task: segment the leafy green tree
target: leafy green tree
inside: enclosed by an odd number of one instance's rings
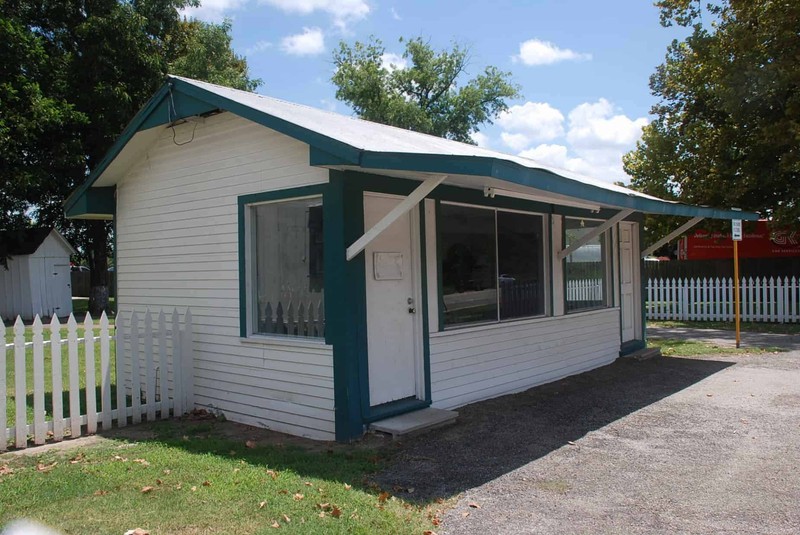
[[[360,118],[472,144],[471,136],[481,124],[490,123],[500,113],[508,109],[507,100],[519,97],[519,87],[510,81],[510,74],[491,66],[485,68],[482,73],[466,82],[470,51],[455,44],[452,49],[438,52],[420,38],[405,41],[405,50],[401,58],[409,65],[384,65],[386,50],[381,41],[373,37],[366,43],[357,42],[352,46],[342,42],[332,56],[336,69],[331,81],[337,86],[336,98],[351,106]]]
[[[662,0],[657,2],[663,26],[678,25],[692,29],[685,40],[676,40],[669,46],[665,63],[658,67],[650,82],[651,91],[660,101],[651,109],[656,118],[646,129],[635,150],[624,156],[624,168],[632,178],[632,187],[648,193],[691,203],[736,207],[758,211],[774,220],[776,224],[796,224],[800,216],[800,64],[800,3],[765,0],[740,1],[719,0],[703,6],[700,2],[687,0]],[[662,232],[666,222],[650,219],[647,228]]]
[[[67,221],[63,214],[63,201],[100,162],[109,147],[142,105],[154,93],[172,67],[179,74],[251,90],[261,82],[249,78],[246,61],[231,52],[230,22],[217,25],[183,20],[178,10],[199,4],[196,0],[0,0],[0,96],[3,113],[0,122],[0,154],[4,171],[0,207],[0,228],[30,224],[30,215],[37,224],[57,226],[69,237],[91,269],[90,311],[95,315],[108,306],[107,260],[110,255],[111,224],[100,221]]]

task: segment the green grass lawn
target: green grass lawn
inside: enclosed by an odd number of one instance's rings
[[[6,412],[7,420],[9,427],[15,425],[16,412],[16,387],[15,382],[16,366],[13,347],[6,350],[6,397],[7,403]],[[29,346],[26,350],[26,367],[25,371],[27,395],[27,423],[33,423],[33,395],[34,391],[33,356],[33,348]],[[44,350],[45,397],[45,408],[48,421],[52,419],[52,361],[50,345],[45,345]],[[64,342],[61,349],[62,389],[62,404],[64,417],[70,416],[69,405],[69,364],[67,343]],[[78,342],[79,375],[81,406],[81,412],[85,414],[85,390],[86,386],[85,363],[85,350],[83,342]],[[96,396],[99,411],[101,399],[100,384],[102,377],[99,342],[95,342],[95,366]],[[112,405],[116,407],[116,398],[114,389],[115,377],[115,342],[110,340],[110,363],[112,382]],[[13,328],[7,326],[5,343],[13,343]],[[28,326],[25,332],[25,342],[32,341],[32,327]],[[61,333],[61,339],[67,339],[67,328],[62,328]],[[84,337],[84,328],[78,328],[77,333],[79,338]],[[49,330],[45,330],[44,339],[49,340]],[[94,330],[95,335],[99,335],[99,327]]]
[[[660,321],[648,320],[646,325],[650,326],[668,328],[689,328],[706,329],[735,330],[734,322],[710,321]],[[740,326],[741,332],[769,333],[782,334],[800,334],[800,324],[786,324],[754,322],[742,322]]]
[[[739,348],[710,344],[702,341],[692,340],[686,340],[666,338],[662,339],[656,338],[648,338],[648,347],[657,347],[661,349],[661,353],[666,356],[692,356],[722,354],[726,355],[745,354],[757,354],[782,352],[787,350],[776,347],[745,347]]]
[[[317,447],[313,450],[273,443],[254,443],[221,431],[231,425],[215,421],[194,422],[165,421],[136,427],[138,432],[152,430],[145,439],[117,438],[77,449],[0,457],[0,525],[19,517],[34,519],[71,533],[101,533],[120,534],[139,526],[154,535],[211,533],[240,535],[278,532],[301,533],[421,534],[435,528],[438,504],[410,504],[390,496],[369,481],[370,475],[384,464],[380,452],[359,446]]]

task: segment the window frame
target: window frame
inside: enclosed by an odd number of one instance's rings
[[[601,248],[603,263],[603,296],[601,305],[581,308],[573,310],[569,310],[568,305],[568,282],[566,264],[567,266],[567,257],[563,258],[561,262],[561,266],[563,282],[563,297],[564,315],[569,315],[602,310],[615,307],[614,303],[613,274],[613,256],[612,227],[602,232],[599,236],[603,242]],[[568,247],[567,240],[567,220],[579,220],[597,222],[601,225],[607,221],[597,218],[574,216],[564,216],[562,228],[562,241],[564,248]]]
[[[439,320],[439,331],[442,332],[481,326],[505,324],[548,317],[552,315],[552,263],[550,259],[550,243],[549,224],[550,214],[539,212],[494,206],[480,205],[442,199],[437,205],[437,222],[436,226],[437,254],[437,273]],[[441,240],[441,222],[442,218],[441,205],[447,205],[493,211],[494,217],[495,274],[497,313],[497,319],[448,325],[445,320],[444,288],[443,279],[443,256],[440,248]],[[544,294],[543,299],[543,314],[501,319],[500,304],[501,293],[498,281],[500,273],[498,232],[497,217],[498,212],[514,213],[541,217],[541,231],[542,239],[541,252]]]
[[[327,335],[322,337],[311,337],[255,332],[254,325],[257,305],[252,295],[255,287],[256,265],[257,259],[254,253],[255,234],[254,229],[255,207],[263,205],[312,199],[319,199],[323,207],[323,226],[326,221],[324,205],[326,201],[325,185],[313,185],[283,190],[279,190],[238,196],[239,272],[239,334],[243,342],[275,343],[281,345],[325,345]]]

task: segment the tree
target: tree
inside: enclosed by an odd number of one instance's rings
[[[778,224],[796,224],[800,216],[800,63],[800,3],[765,0],[740,1],[720,0],[703,7],[699,2],[687,0],[661,0],[655,4],[661,9],[661,24],[666,27],[675,24],[691,29],[691,34],[682,41],[676,40],[669,46],[665,63],[658,67],[650,82],[652,94],[661,100],[651,109],[656,118],[646,129],[635,150],[624,156],[624,169],[632,178],[632,187],[648,193],[691,203],[738,207],[761,212]],[[664,224],[650,220],[650,229]]]
[[[358,116],[364,119],[473,144],[471,136],[481,124],[490,123],[500,113],[509,109],[506,100],[519,97],[519,87],[510,81],[510,74],[491,66],[485,68],[481,74],[463,83],[470,57],[467,49],[456,45],[450,50],[437,52],[419,38],[406,41],[402,59],[409,65],[385,65],[386,51],[380,40],[373,37],[366,43],[356,42],[352,47],[342,41],[332,56],[336,69],[331,81],[337,86],[336,98],[350,105]]]
[[[101,221],[67,221],[63,214],[63,201],[100,161],[120,132],[158,87],[171,67],[179,74],[251,90],[261,82],[249,78],[246,61],[231,51],[230,23],[212,24],[182,20],[178,9],[197,4],[197,0],[70,0],[0,0],[1,59],[0,90],[4,112],[0,122],[0,153],[4,170],[0,219],[2,228],[31,224],[30,215],[39,225],[56,225],[72,242],[91,268],[90,312],[97,314],[108,306],[107,261],[110,254],[111,225]],[[13,104],[14,114],[5,114],[7,103]]]

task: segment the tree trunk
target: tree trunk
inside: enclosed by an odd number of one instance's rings
[[[88,221],[90,282],[89,311],[93,318],[99,317],[103,311],[109,311],[108,261],[107,250],[108,235],[105,221]]]

